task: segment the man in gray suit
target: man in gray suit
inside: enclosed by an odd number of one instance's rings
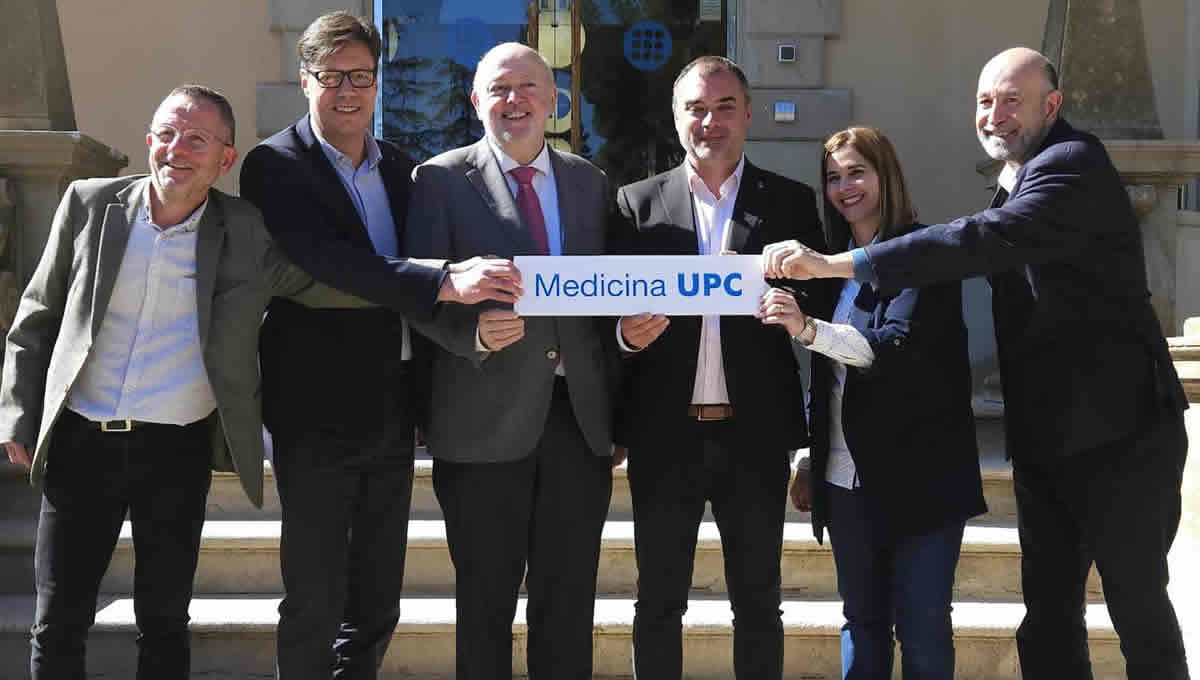
[[[451,303],[440,307],[432,324],[413,324],[436,342],[428,448],[434,458],[434,487],[445,518],[448,542],[457,577],[457,677],[463,680],[511,677],[512,646],[511,627],[523,574],[527,566],[528,668],[533,680],[591,678],[593,609],[600,539],[611,492],[611,405],[617,344],[611,320],[583,317],[540,317],[523,319],[507,308],[477,309]],[[478,64],[471,99],[487,133],[478,143],[442,154],[415,168],[405,251],[415,256],[459,259],[479,255],[602,255],[610,200],[605,174],[580,157],[551,149],[544,139],[545,121],[556,96],[550,67],[535,50],[510,42],[491,49]]]
[[[257,351],[259,321],[270,297],[277,294],[324,306],[359,306],[362,301],[314,283],[275,251],[253,205],[210,188],[236,161],[233,112],[225,96],[204,86],[183,86],[173,91],[156,110],[148,135],[150,176],[83,180],[70,184],[57,211],[43,255],[25,291],[7,341],[0,392],[0,435],[11,461],[31,467],[31,480],[44,486],[35,555],[37,602],[32,635],[32,679],[84,678],[85,639],[95,616],[97,592],[128,510],[136,553],[134,606],[138,629],[138,680],[183,680],[189,673],[188,609],[212,467],[238,472],[248,497],[261,506],[263,446]],[[424,262],[436,272],[442,262]]]

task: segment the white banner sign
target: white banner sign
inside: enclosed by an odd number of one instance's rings
[[[514,308],[521,316],[620,316],[645,312],[670,315],[754,315],[767,287],[761,271],[761,256],[755,255],[693,256],[664,255],[658,256],[516,256],[513,261],[522,274],[524,293]]]

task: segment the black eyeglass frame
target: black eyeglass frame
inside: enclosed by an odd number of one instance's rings
[[[357,89],[366,89],[372,87],[376,84],[378,76],[377,69],[362,69],[342,70],[330,69],[312,70],[305,68],[304,70],[315,79],[320,86],[325,89],[333,89],[340,88],[347,77],[349,77],[351,86]],[[353,78],[355,73],[367,73],[371,74],[371,82],[365,85],[356,85]],[[337,80],[335,84],[329,85],[325,84],[322,79],[321,74],[337,74]]]

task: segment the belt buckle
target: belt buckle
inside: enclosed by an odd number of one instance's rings
[[[698,405],[696,418],[700,422],[716,422],[725,420],[729,417],[725,412],[723,405]],[[708,415],[711,412],[716,415]]]
[[[130,419],[116,420],[100,421],[100,430],[107,433],[112,432],[119,433],[130,432],[134,428],[132,427],[133,421]]]

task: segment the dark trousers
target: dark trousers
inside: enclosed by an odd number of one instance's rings
[[[376,677],[399,616],[413,475],[413,425],[399,405],[394,422],[377,424],[370,432],[317,431],[317,424],[291,423],[274,434],[274,466],[282,507],[280,558],[285,597],[280,605],[277,635],[277,676],[283,680],[320,679],[370,680]]]
[[[456,676],[459,680],[510,679],[512,675],[512,626],[523,574],[527,590],[528,664],[530,680],[583,680],[591,678],[593,614],[601,536],[612,489],[611,458],[593,455],[577,425],[563,379],[556,379],[552,406],[536,449],[526,459],[499,463],[454,463],[435,458],[433,482],[445,520],[450,554],[456,570]]]
[[[638,591],[633,629],[634,676],[647,680],[670,680],[682,677],[682,617],[686,611],[693,570],[698,528],[708,501],[720,532],[734,628],[734,672],[739,680],[782,678],[783,642],[780,560],[789,468],[787,451],[759,451],[736,438],[732,421],[696,423],[694,431],[682,433],[672,450],[631,449],[628,470],[633,507],[638,578]]]
[[[1125,657],[1129,679],[1179,680],[1189,677],[1178,620],[1167,594],[1168,575],[1167,556],[1180,520],[1182,473],[1188,445],[1181,411],[1164,412],[1135,435],[1048,465],[1014,461],[1014,481],[1022,555],[1022,582],[1027,613],[1016,634],[1023,677],[1029,680],[1074,680],[1091,678],[1084,610],[1086,580],[1091,563],[1097,564],[1108,609]]]
[[[961,521],[918,536],[895,537],[875,524],[865,489],[850,490],[826,483],[829,505],[828,526],[846,623],[842,630],[842,672],[844,680],[871,680],[891,678],[894,652],[893,627],[902,647],[902,677],[906,680],[953,680],[955,659],[951,614],[952,590],[965,524]]]
[[[210,480],[211,430],[205,421],[184,427],[164,425],[141,426],[128,433],[103,433],[75,413],[64,410],[55,426],[44,484],[35,553],[36,611],[32,634],[31,673],[33,680],[83,680],[85,676],[85,643],[89,627],[94,623],[98,592],[128,510],[136,555],[134,579],[134,609],[138,632],[137,680],[184,680],[190,668],[188,613]]]

